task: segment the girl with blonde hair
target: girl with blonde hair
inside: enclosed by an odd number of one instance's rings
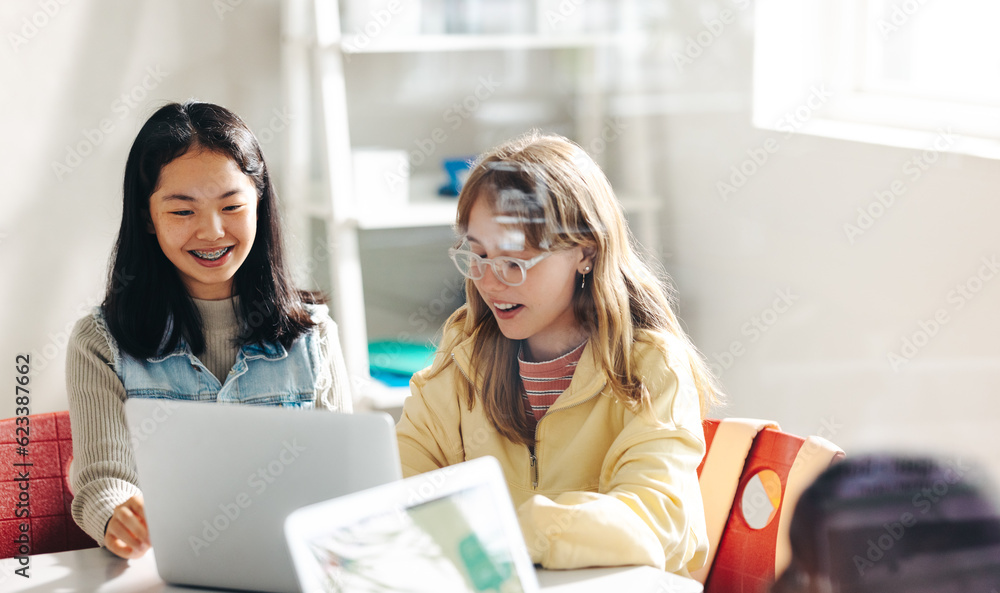
[[[533,562],[550,568],[644,564],[685,575],[706,563],[707,538],[697,470],[706,449],[701,417],[717,397],[713,378],[673,314],[665,287],[634,251],[622,210],[604,173],[579,146],[561,137],[532,133],[488,151],[475,164],[459,198],[457,224],[459,244],[449,253],[466,279],[467,302],[446,321],[442,342],[432,365],[414,376],[397,432],[404,475],[416,474],[490,454],[501,462]]]

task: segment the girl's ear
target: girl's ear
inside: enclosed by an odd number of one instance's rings
[[[156,233],[155,227],[153,224],[149,211],[145,210],[143,213],[143,217],[146,222],[147,233],[155,235]]]
[[[582,274],[588,273],[593,267],[593,263],[596,252],[596,248],[593,246],[584,246],[582,249],[582,258],[578,266],[578,271]]]

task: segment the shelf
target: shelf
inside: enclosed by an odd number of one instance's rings
[[[346,54],[409,53],[467,51],[494,51],[519,50],[607,47],[636,41],[636,36],[628,36],[617,34],[574,34],[552,35],[525,34],[475,35],[456,34],[450,35],[419,35],[382,38],[375,37],[363,46],[357,42],[358,34],[345,34],[339,44],[341,50]]]
[[[663,202],[662,198],[658,196],[623,194],[619,193],[617,196],[622,206],[626,213],[637,214],[648,214],[657,212],[662,208]]]
[[[376,211],[357,211],[355,218],[358,228],[363,229],[380,229],[409,228],[435,226],[449,226],[455,223],[457,208],[457,198],[453,197],[426,196],[413,199],[404,206]]]
[[[287,146],[290,174],[285,176],[288,196],[296,197],[297,228],[322,240],[329,247],[328,276],[332,313],[339,326],[345,359],[353,382],[369,377],[368,345],[360,247],[366,229],[412,229],[402,237],[423,229],[436,236],[455,223],[458,199],[436,195],[445,176],[439,171],[412,170],[407,200],[351,184],[353,161],[351,102],[368,100],[374,90],[348,80],[359,68],[370,80],[388,83],[378,93],[404,112],[399,116],[426,117],[425,93],[442,87],[441,97],[468,92],[454,81],[448,62],[429,58],[462,53],[500,61],[499,68],[512,77],[529,77],[520,91],[505,92],[482,106],[475,116],[476,128],[461,133],[464,147],[533,122],[570,123],[581,141],[600,139],[610,116],[661,112],[665,97],[652,93],[635,98],[633,93],[609,92],[604,85],[607,52],[628,71],[621,73],[624,82],[640,71],[642,51],[657,40],[635,10],[619,29],[608,19],[577,20],[549,32],[542,13],[536,14],[534,26],[522,25],[518,29],[541,31],[528,34],[419,34],[416,27],[377,22],[380,26],[361,25],[367,33],[342,33],[340,0],[286,0],[282,36],[286,102],[298,116],[290,127]],[[648,191],[653,185],[649,167],[636,167],[640,176],[629,185],[644,191],[641,195],[619,194],[624,210],[633,217],[649,252],[660,253],[656,240],[664,200]],[[397,408],[408,391],[374,387],[355,390],[372,407]],[[546,89],[551,78],[571,77],[570,106]],[[408,146],[413,139],[389,129],[381,141],[388,146]],[[535,51],[572,54],[572,59],[542,60],[536,73],[533,61]],[[412,65],[400,56],[428,56],[426,71],[411,77]],[[504,7],[486,24],[494,31],[503,28],[506,15]],[[686,112],[700,108],[700,99],[675,107]],[[530,60],[506,60],[503,51]],[[722,107],[731,109],[731,101],[719,101]],[[622,154],[632,154],[621,144]]]
[[[362,230],[451,226],[455,221],[457,210],[457,197],[440,196],[436,194],[436,187],[445,180],[433,175],[421,175],[410,180],[409,194],[410,200],[407,204],[373,206],[368,208],[356,207],[354,212],[346,216],[347,221]],[[309,215],[315,218],[326,219],[330,216],[329,203],[310,202],[306,207]]]
[[[427,194],[417,194],[408,204],[398,207],[356,212],[350,219],[359,229],[368,230],[441,226],[450,226],[455,223],[457,208],[457,197],[444,197]],[[639,214],[655,213],[662,208],[662,200],[655,196],[620,195],[620,201],[626,213]],[[314,204],[310,206],[310,214],[315,217],[322,218],[328,215],[328,208]]]
[[[357,228],[365,230],[404,228],[414,228],[452,225],[455,221],[457,209],[457,198],[427,196],[404,205],[377,210],[360,210],[348,217],[348,221],[354,224]],[[329,209],[327,205],[313,203],[307,206],[308,214],[314,218],[325,219],[329,216]]]

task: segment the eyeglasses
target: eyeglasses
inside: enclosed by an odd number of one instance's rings
[[[451,248],[448,252],[459,271],[467,278],[474,280],[480,280],[484,275],[488,264],[492,268],[494,273],[499,280],[509,286],[519,286],[525,282],[528,270],[553,253],[545,252],[529,260],[503,256],[488,259],[480,256],[468,249],[458,248]]]

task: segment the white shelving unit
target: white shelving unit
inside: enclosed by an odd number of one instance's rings
[[[384,53],[482,51],[539,49],[560,49],[610,46],[626,42],[626,37],[620,35],[598,34],[545,35],[535,34],[479,35],[454,34],[452,35],[417,35],[378,40],[363,48],[355,49],[346,47],[344,53]]]
[[[636,35],[598,34],[425,35],[381,38],[357,51],[342,37],[338,0],[285,0],[283,17],[285,98],[295,116],[287,138],[286,174],[283,180],[283,194],[288,200],[294,234],[300,237],[309,236],[310,219],[324,221],[329,260],[332,313],[339,326],[346,361],[356,387],[368,376],[367,336],[358,231],[369,229],[396,229],[451,225],[455,219],[456,199],[440,198],[412,183],[410,203],[404,207],[378,211],[359,209],[354,193],[351,132],[346,65],[350,59],[379,60],[378,55],[403,54],[570,50],[576,52],[576,98],[573,113],[577,141],[583,144],[600,136],[606,115],[605,95],[594,79],[596,50],[637,42]],[[627,211],[639,214],[637,233],[649,250],[656,251],[657,215],[663,200],[646,194],[621,199]],[[489,146],[469,146],[470,155]]]

